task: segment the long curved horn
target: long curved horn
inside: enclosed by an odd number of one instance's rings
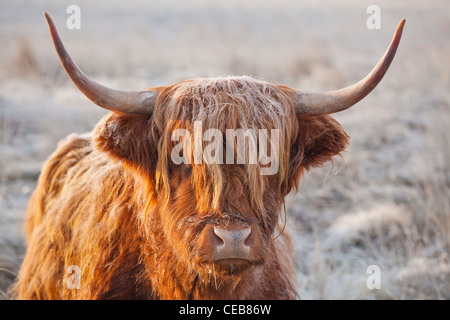
[[[109,110],[118,111],[125,113],[142,114],[152,114],[159,92],[157,91],[123,91],[111,89],[97,83],[87,77],[78,67],[73,61],[63,45],[61,41],[56,28],[49,14],[45,12],[45,16],[56,51],[67,74],[82,93],[93,102],[101,107]]]
[[[392,41],[386,52],[371,72],[362,80],[351,86],[338,90],[321,93],[306,93],[298,92],[294,98],[295,109],[297,114],[328,114],[338,112],[346,109],[357,103],[372,91],[382,79],[390,65],[394,57],[401,38],[402,33],[405,22],[405,19],[402,19],[398,26]]]

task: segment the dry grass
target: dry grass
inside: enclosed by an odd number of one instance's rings
[[[295,234],[300,297],[308,299],[450,299],[450,143],[448,137],[450,118],[450,71],[450,48],[445,31],[450,29],[450,6],[444,1],[435,1],[432,7],[419,1],[375,1],[382,8],[382,30],[370,31],[365,28],[367,3],[359,1],[321,2],[320,6],[313,1],[233,1],[219,2],[170,0],[154,2],[152,9],[142,0],[128,1],[126,6],[104,1],[82,3],[82,30],[70,31],[64,28],[66,3],[48,0],[39,4],[22,1],[1,1],[0,10],[5,18],[0,21],[0,41],[4,45],[0,56],[0,299],[9,297],[6,292],[18,270],[24,251],[22,228],[24,211],[42,164],[60,140],[70,133],[90,130],[105,112],[96,108],[75,89],[62,70],[51,45],[42,12],[46,10],[51,13],[69,50],[82,68],[95,79],[112,87],[136,90],[150,86],[169,84],[192,77],[248,74],[270,82],[287,84],[305,90],[325,90],[348,85],[367,73],[384,51],[399,20],[406,16],[405,34],[393,65],[379,87],[354,109],[335,115],[353,139],[350,150],[332,166],[311,171],[303,182],[300,195],[290,195],[288,221]],[[381,272],[381,289],[369,290],[366,285],[369,265],[379,265]]]

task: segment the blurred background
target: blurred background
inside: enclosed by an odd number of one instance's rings
[[[0,0],[0,299],[8,299],[7,289],[14,280],[25,252],[23,225],[26,207],[44,162],[55,149],[58,141],[70,133],[90,131],[106,112],[85,98],[69,80],[59,62],[50,39],[43,12],[48,11],[52,16],[68,51],[84,72],[103,85],[125,90],[138,90],[148,87],[172,84],[188,78],[230,75],[248,75],[276,84],[284,84],[306,91],[337,89],[357,82],[370,71],[389,45],[396,27],[402,17],[407,19],[402,41],[391,67],[379,86],[354,108],[334,115],[352,138],[351,148],[331,166],[310,170],[302,183],[300,192],[289,196],[287,204],[287,223],[295,240],[298,277],[297,288],[302,299],[450,299],[450,18],[449,1],[387,0],[300,1],[236,0],[219,1],[201,0],[56,1]],[[71,31],[66,27],[67,7],[75,4],[81,8],[81,29]],[[381,29],[370,30],[366,26],[368,5],[378,5],[381,10]],[[381,280],[379,289],[368,286],[376,268]]]

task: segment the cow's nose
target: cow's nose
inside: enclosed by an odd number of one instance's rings
[[[248,260],[249,258],[252,241],[252,231],[251,227],[240,229],[224,229],[214,225],[213,231],[216,238],[216,251],[215,260],[241,259]]]

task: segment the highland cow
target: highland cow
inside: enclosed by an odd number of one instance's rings
[[[329,114],[349,108],[367,95],[384,76],[396,52],[404,24],[402,20],[387,51],[371,73],[355,85],[336,91],[320,93],[303,93],[286,86],[274,85],[248,77],[230,77],[187,80],[171,86],[153,88],[138,92],[128,92],[109,89],[89,79],[74,63],[62,44],[51,18],[45,14],[56,50],[66,71],[80,91],[96,104],[112,111],[101,120],[91,134],[70,136],[61,142],[44,166],[29,204],[26,223],[27,251],[13,291],[21,299],[297,299],[291,240],[281,221],[285,198],[291,190],[297,191],[298,182],[308,169],[325,164],[341,153],[349,143],[349,138],[341,126]],[[227,130],[277,130],[279,148],[268,142],[268,153],[278,161],[276,173],[261,174],[267,163],[179,162],[175,164],[171,156],[179,141],[174,141],[173,134],[178,128],[193,134],[196,121],[202,124],[202,133],[211,128],[225,136]],[[192,157],[196,149],[192,146],[174,152],[184,157]],[[216,153],[229,147],[237,149],[233,142],[223,139],[224,148],[215,149]],[[269,133],[261,139],[271,141]]]

